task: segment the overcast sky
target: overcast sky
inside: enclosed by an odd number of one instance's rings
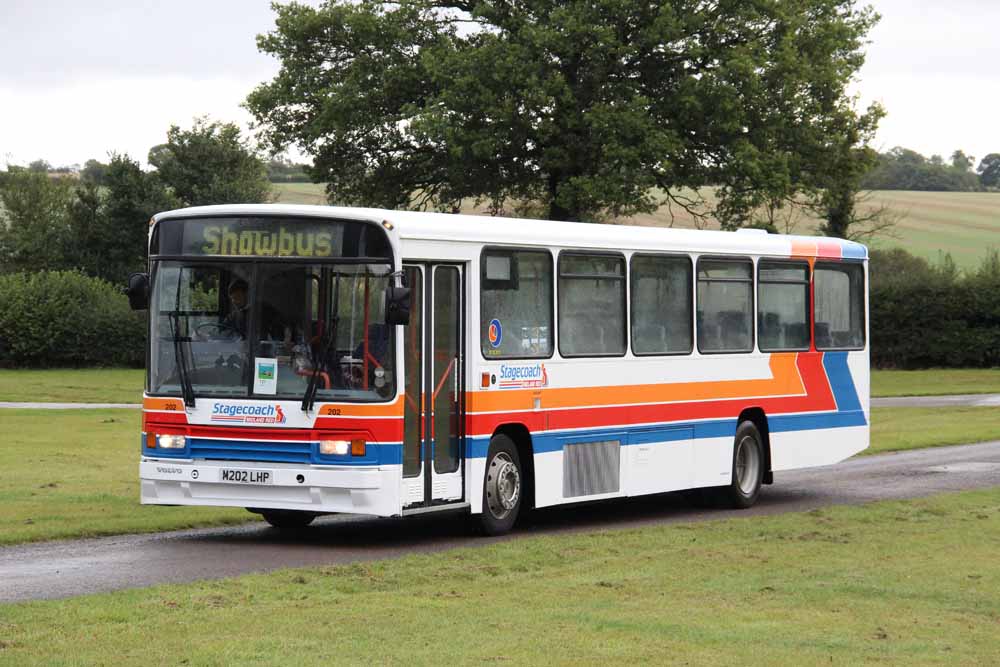
[[[163,142],[169,124],[188,126],[197,115],[249,125],[250,116],[239,106],[253,87],[275,75],[277,63],[256,50],[255,36],[274,27],[269,0],[183,0],[161,1],[94,0],[83,2],[48,0],[0,0],[0,165],[44,158],[54,165],[81,164],[91,157],[105,160],[109,151],[124,152],[143,162],[150,146]],[[1000,23],[1000,0],[872,0],[883,21],[872,31],[867,61],[855,86],[862,107],[876,99],[888,109],[875,144],[882,151],[901,144],[929,156],[936,153],[946,157],[959,148],[978,159],[1000,148],[1000,41],[994,35]]]

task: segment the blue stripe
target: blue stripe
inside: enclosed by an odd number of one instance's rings
[[[285,463],[297,463],[305,465],[369,466],[378,465],[401,465],[403,457],[403,448],[401,443],[389,444],[367,443],[365,457],[320,455],[318,441],[249,441],[225,439],[188,437],[188,447],[183,449],[169,450],[159,448],[152,450],[145,448],[144,435],[140,445],[143,455],[159,458],[166,458]]]
[[[850,412],[861,411],[862,407],[858,398],[848,364],[848,352],[844,351],[824,353],[823,360],[824,367],[832,389],[837,406],[838,412]]]
[[[843,258],[854,259],[865,259],[868,255],[867,247],[861,244],[848,241],[841,244]]]

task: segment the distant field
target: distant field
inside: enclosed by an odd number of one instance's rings
[[[971,193],[878,191],[863,205],[871,207],[885,204],[903,217],[895,232],[898,238],[886,238],[872,244],[876,247],[902,246],[914,254],[937,262],[944,252],[950,252],[956,263],[962,268],[976,268],[988,247],[1000,248],[1000,193]],[[323,184],[292,184],[275,184],[278,201],[287,203],[326,204]],[[637,216],[626,221],[642,225],[670,225],[671,217],[668,210],[662,209],[655,214]],[[805,217],[794,220],[794,233],[811,234],[818,221]],[[692,217],[676,209],[675,227],[693,227]],[[475,213],[471,205],[465,212]]]

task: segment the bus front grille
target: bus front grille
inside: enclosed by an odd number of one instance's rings
[[[312,443],[307,441],[252,441],[202,438],[189,438],[190,458],[200,459],[267,462],[312,463]]]

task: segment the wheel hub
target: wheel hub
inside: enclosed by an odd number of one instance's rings
[[[506,453],[501,452],[492,459],[488,473],[487,492],[488,505],[493,516],[500,520],[516,507],[519,499],[521,487],[520,474],[518,468]]]

